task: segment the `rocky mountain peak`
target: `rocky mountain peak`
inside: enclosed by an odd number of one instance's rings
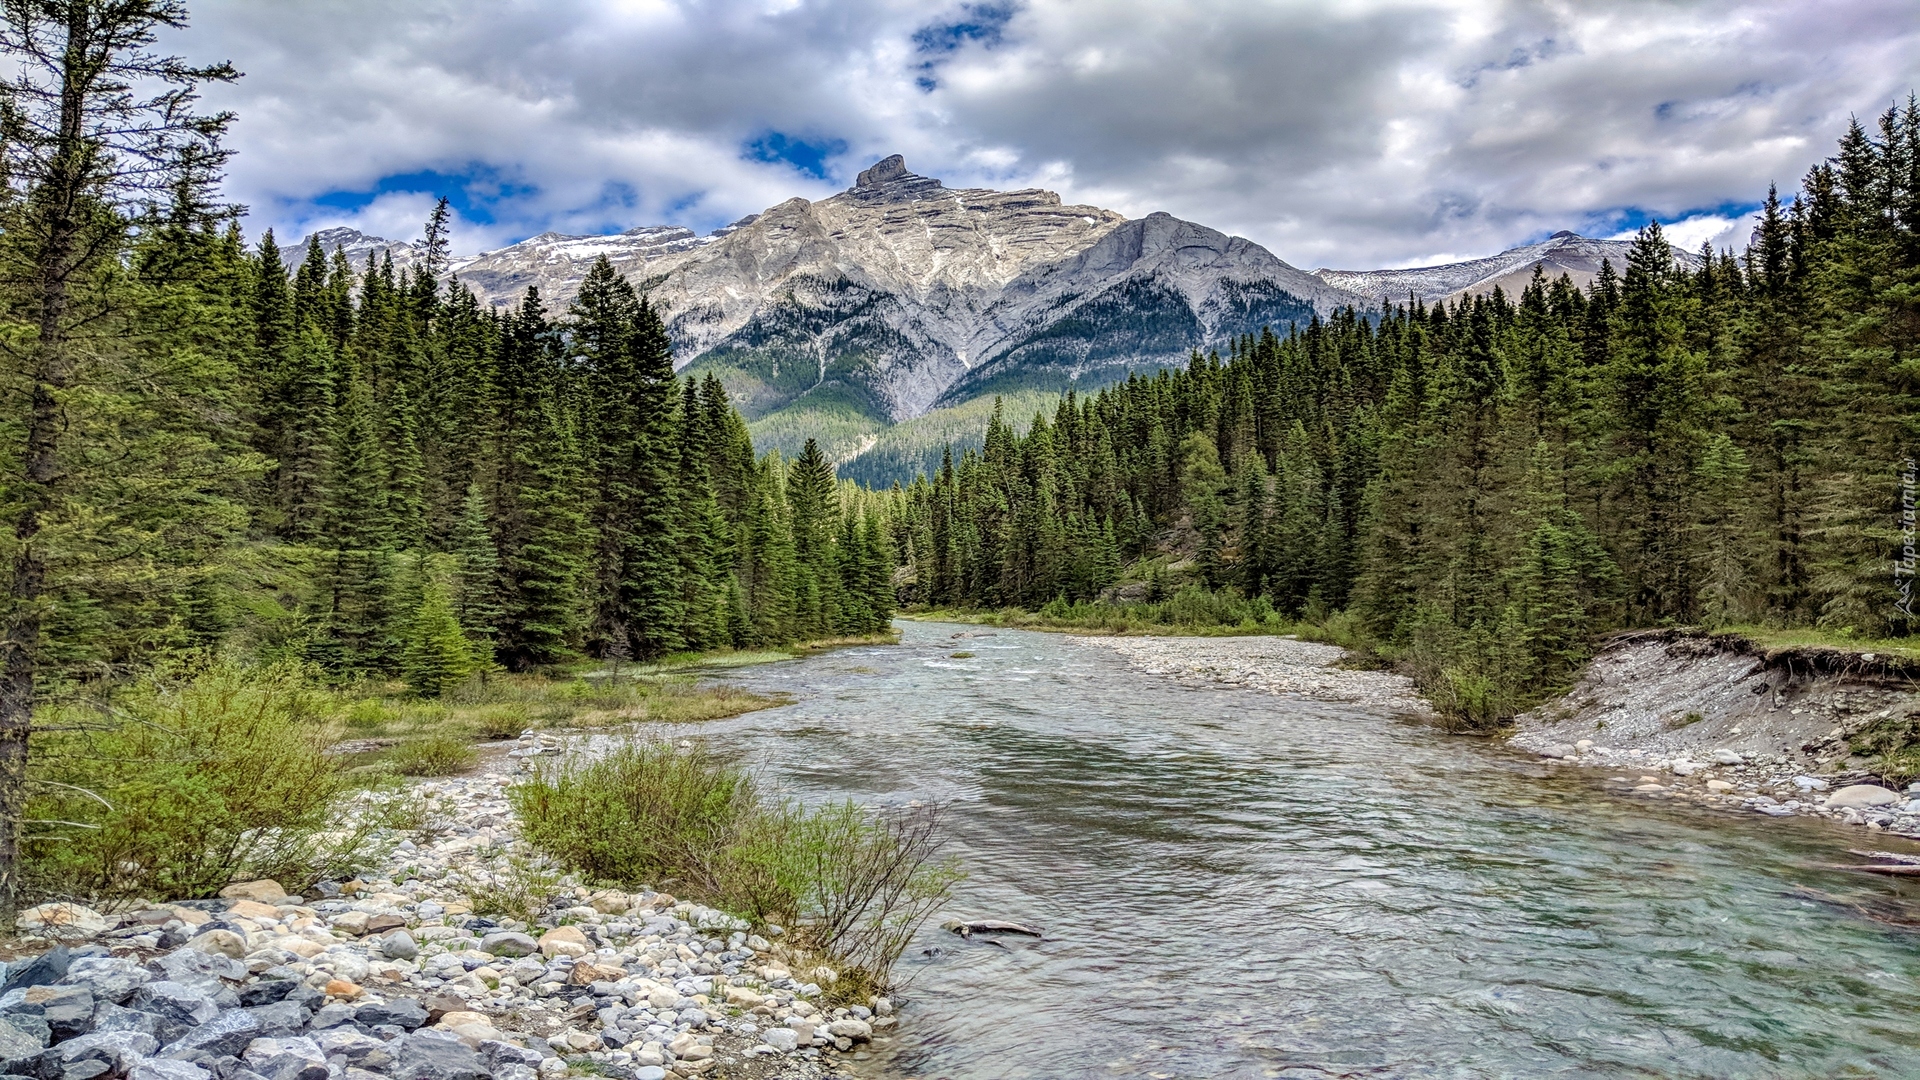
[[[858,174],[856,186],[860,188],[874,187],[899,178],[909,175],[903,155],[895,154],[883,159],[871,167]]]
[[[854,200],[864,202],[883,202],[906,201],[934,197],[945,190],[940,180],[918,175],[908,170],[902,155],[894,154],[883,159],[871,167],[859,173],[854,187],[847,192]]]

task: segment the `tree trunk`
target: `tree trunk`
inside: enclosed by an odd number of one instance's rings
[[[19,897],[19,839],[26,803],[29,741],[37,695],[37,670],[48,569],[46,554],[35,541],[55,503],[62,422],[59,394],[70,384],[72,373],[67,347],[69,288],[78,234],[78,212],[90,150],[83,125],[88,85],[92,76],[83,63],[92,28],[86,5],[76,4],[68,12],[68,31],[57,134],[44,185],[33,196],[45,229],[39,250],[33,252],[28,302],[35,311],[37,336],[31,355],[32,393],[20,480],[21,509],[13,524],[16,550],[7,600],[9,613],[0,648],[0,932],[13,932]]]

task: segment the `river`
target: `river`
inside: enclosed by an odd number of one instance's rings
[[[1130,670],[1116,652],[1058,635],[1006,631],[956,641],[968,627],[906,622],[900,644],[827,653],[729,675],[748,687],[793,695],[795,703],[703,727],[715,744],[752,760],[771,784],[803,799],[946,800],[952,848],[968,868],[952,912],[1039,924],[1045,941],[969,942],[931,926],[904,963],[903,1018],[891,1041],[855,1066],[874,1079],[1043,1080],[1088,1077],[1763,1077],[1920,1076],[1920,935],[1868,916],[1907,909],[1898,883],[1818,869],[1870,835],[1814,821],[1736,816],[1603,794],[1597,777],[1570,775],[1491,745],[1346,706],[1232,689],[1198,689]]]

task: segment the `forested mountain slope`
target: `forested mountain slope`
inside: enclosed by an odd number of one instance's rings
[[[1233,336],[1329,314],[1358,298],[1285,263],[1257,244],[1163,214],[1132,221],[1097,207],[1064,205],[1052,191],[953,189],[909,171],[897,155],[862,173],[855,187],[825,200],[792,199],[707,236],[664,225],[601,237],[540,236],[481,256],[449,260],[445,267],[489,306],[514,304],[529,285],[557,303],[571,298],[594,261],[603,256],[647,297],[667,325],[681,369],[715,373],[750,421],[761,447],[796,451],[809,433],[821,437],[830,455],[845,462],[893,423],[994,392],[1099,387],[1132,371],[1181,364],[1193,349],[1222,348]],[[395,254],[396,269],[411,263],[417,248],[336,230],[322,237],[322,250],[343,247],[357,266],[366,253]]]

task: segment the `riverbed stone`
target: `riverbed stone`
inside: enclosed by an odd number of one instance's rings
[[[490,1080],[491,1072],[487,1059],[455,1033],[423,1029],[407,1036],[398,1048],[391,1074],[400,1080]]]
[[[188,1031],[166,1047],[162,1056],[183,1059],[202,1053],[217,1057],[238,1056],[256,1039],[265,1035],[261,1021],[256,1015],[244,1009],[225,1011],[216,1017]]]
[[[133,994],[131,1000],[135,1008],[155,1014],[172,1023],[197,1027],[219,1015],[220,1009],[211,996],[202,989],[169,980],[159,980],[143,985]]]
[[[247,943],[238,933],[224,929],[215,929],[202,932],[187,943],[187,948],[195,949],[203,952],[221,955],[237,960],[244,959],[248,952]]]
[[[219,897],[237,900],[244,899],[266,904],[275,904],[287,900],[289,895],[279,882],[271,879],[261,879],[247,882],[231,884],[220,890]]]
[[[580,957],[591,951],[591,945],[584,932],[572,925],[563,925],[547,931],[538,939],[538,947],[541,953],[550,959],[557,956]]]
[[[35,906],[20,912],[16,918],[19,930],[44,937],[70,939],[91,937],[105,932],[111,925],[107,918],[91,908],[72,902],[55,902]]]
[[[1890,805],[1901,800],[1898,793],[1878,785],[1864,784],[1857,784],[1840,788],[1829,796],[1826,805],[1839,808],[1860,808]]]
[[[1725,748],[1720,748],[1712,751],[1710,757],[1715,764],[1730,766],[1742,764],[1744,760],[1743,755],[1736,751]]]
[[[514,931],[494,931],[483,938],[480,945],[480,950],[494,955],[515,958],[528,956],[540,949],[540,943],[528,934]]]
[[[329,1072],[324,1056],[311,1038],[295,1036],[284,1038],[256,1038],[246,1048],[241,1058],[248,1067],[268,1080],[328,1080]]]
[[[413,936],[406,929],[396,929],[379,940],[381,953],[388,958],[399,960],[413,960],[418,956],[419,948]]]

